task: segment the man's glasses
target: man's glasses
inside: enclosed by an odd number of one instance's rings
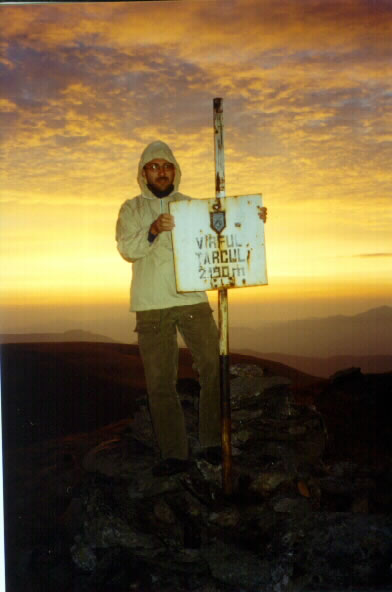
[[[153,163],[151,164],[145,165],[145,169],[155,172],[162,170],[166,172],[172,171],[174,169],[174,165],[171,163],[165,163],[161,165],[157,163]]]

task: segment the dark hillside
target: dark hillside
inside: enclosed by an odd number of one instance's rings
[[[2,348],[3,409],[7,449],[4,453],[5,513],[8,588],[14,592],[124,592],[131,589],[146,592],[228,591],[283,590],[315,592],[320,590],[382,592],[391,581],[390,563],[392,540],[390,509],[392,503],[390,405],[392,374],[366,376],[357,368],[346,369],[327,380],[312,377],[277,362],[236,354],[232,355],[231,380],[234,496],[223,498],[221,488],[221,468],[197,457],[197,385],[189,351],[180,350],[179,386],[191,447],[190,470],[171,476],[156,476],[152,470],[159,457],[146,404],[143,370],[137,346],[101,343],[37,343],[7,345]]]
[[[325,383],[318,393],[314,397],[314,403],[324,418],[329,434],[326,452],[326,458],[341,459],[349,458],[360,464],[364,463],[378,465],[384,462],[390,463],[392,447],[392,432],[390,426],[390,420],[392,408],[392,373],[378,374],[362,374],[359,369],[337,373],[336,377]]]
[[[25,447],[44,439],[59,437],[72,433],[92,430],[109,422],[123,418],[134,411],[133,400],[135,394],[143,388],[144,382],[142,366],[135,346],[93,343],[36,343],[32,344],[8,344],[2,346],[2,388],[4,435],[5,447]]]
[[[81,342],[51,343],[31,343],[5,344],[1,347],[2,355],[2,387],[5,447],[25,447],[42,440],[59,437],[69,434],[93,430],[109,423],[132,415],[136,408],[136,398],[145,390],[144,373],[137,345],[109,343]],[[313,384],[314,378],[277,362],[272,362],[233,353],[232,359],[233,363],[243,362],[254,363],[264,368],[266,373],[289,377],[296,386]],[[180,349],[179,378],[198,378],[192,367],[192,360],[188,350]]]

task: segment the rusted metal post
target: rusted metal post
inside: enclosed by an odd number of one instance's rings
[[[222,287],[218,292],[219,329],[220,337],[220,386],[221,408],[222,452],[222,480],[223,490],[226,495],[232,495],[232,463],[231,440],[231,417],[230,394],[229,363],[228,320],[228,290]],[[216,203],[214,206],[215,213],[221,211],[221,198],[226,197],[225,186],[224,152],[223,131],[223,99],[216,97],[213,102],[214,140],[215,166],[216,192]]]

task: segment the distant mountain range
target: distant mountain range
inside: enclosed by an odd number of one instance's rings
[[[234,326],[230,328],[230,339],[231,347],[238,351],[249,351],[258,352],[265,357],[266,352],[275,352],[293,356],[317,357],[328,358],[338,356],[373,356],[377,355],[386,356],[392,355],[392,307],[382,306],[357,315],[349,316],[340,315],[323,318],[313,318],[297,320],[257,323],[253,328],[239,327]]]
[[[82,330],[70,330],[60,333],[55,332],[41,333],[17,334],[0,334],[0,343],[34,343],[41,342],[39,343],[52,342],[91,342],[114,343],[114,340],[105,336]]]
[[[325,378],[329,377],[336,372],[343,369],[354,367],[361,368],[362,373],[367,374],[392,372],[392,355],[372,355],[368,356],[352,355],[343,355],[333,356],[326,358],[300,356],[287,354],[275,353],[262,353],[247,349],[237,351],[242,354],[278,362],[296,369],[308,374]]]
[[[352,366],[360,367],[366,373],[392,372],[392,307],[382,306],[353,316],[341,315],[322,318],[313,318],[285,321],[263,322],[255,322],[253,328],[234,326],[230,327],[230,350],[282,363],[315,376],[327,377],[338,370]],[[83,330],[72,330],[59,333],[0,334],[0,343],[67,342],[90,342],[115,343],[116,341],[103,335]]]

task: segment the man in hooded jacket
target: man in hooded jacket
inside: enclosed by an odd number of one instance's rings
[[[206,458],[219,459],[221,440],[219,374],[219,337],[206,292],[178,293],[176,288],[173,251],[170,231],[174,226],[174,218],[169,215],[169,202],[192,199],[178,191],[181,178],[181,170],[171,150],[164,142],[156,141],[148,145],[143,152],[139,163],[137,179],[142,193],[131,200],[125,201],[120,210],[116,230],[116,237],[118,249],[123,258],[133,264],[131,288],[131,310],[136,312],[136,330],[145,372],[150,412],[162,460],[155,468],[156,474],[169,474],[187,469],[189,451],[183,411],[176,389],[178,361],[177,328],[191,352],[199,375],[201,389],[199,403],[199,441]]]

